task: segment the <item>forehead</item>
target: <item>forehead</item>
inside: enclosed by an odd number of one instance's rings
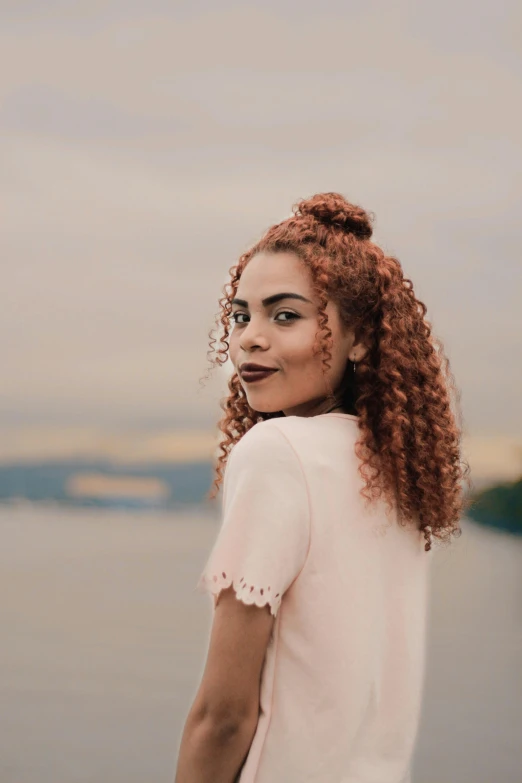
[[[265,296],[282,291],[292,291],[312,298],[310,273],[300,258],[296,254],[284,252],[276,253],[260,252],[251,258],[243,271],[238,285],[237,296],[245,299],[260,300]]]

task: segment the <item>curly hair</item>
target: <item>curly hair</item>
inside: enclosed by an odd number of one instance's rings
[[[332,340],[325,310],[329,298],[337,304],[343,325],[354,330],[356,340],[367,347],[366,355],[356,363],[356,371],[346,372],[341,385],[341,403],[356,410],[360,435],[355,447],[364,484],[361,494],[369,504],[383,495],[390,509],[396,507],[399,524],[413,523],[424,533],[426,552],[432,548],[432,537],[445,544],[462,533],[459,523],[466,503],[462,480],[470,484],[468,463],[462,458],[460,397],[440,340],[433,337],[426,306],[415,297],[412,281],[404,277],[400,262],[371,241],[373,216],[338,193],[328,191],[293,204],[292,216],[271,227],[229,270],[231,281],[224,286],[216,326],[219,319],[225,331],[214,362],[210,358],[215,341],[210,330],[210,348],[207,354],[212,366],[226,362],[233,299],[246,264],[258,252],[293,252],[311,271],[312,286],[319,303],[314,354],[321,351],[323,372],[331,357]],[[236,372],[228,380],[229,395],[219,403],[224,413],[217,427],[224,435],[208,500],[214,499],[221,483],[229,451],[248,430],[260,421],[285,415],[281,412],[263,413],[251,409]]]

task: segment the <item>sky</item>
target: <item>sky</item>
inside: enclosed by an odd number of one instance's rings
[[[2,267],[0,429],[18,449],[17,432],[36,443],[45,431],[208,432],[216,426],[231,364],[213,371],[207,383],[209,337],[231,265],[269,226],[287,217],[296,201],[322,191],[337,191],[375,214],[374,241],[400,261],[445,348],[460,392],[465,432],[474,437],[522,438],[522,223],[522,7],[516,2],[393,3],[311,2],[187,2],[17,2],[5,0],[0,10],[0,194],[2,217],[0,256]]]

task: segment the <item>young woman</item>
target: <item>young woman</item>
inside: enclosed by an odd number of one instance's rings
[[[424,304],[417,299],[398,262],[373,243],[370,215],[337,193],[322,193],[294,205],[293,216],[274,226],[230,269],[231,281],[221,302],[224,348],[218,352],[223,363],[229,354],[234,367],[219,429],[224,433],[214,486],[219,487],[225,461],[222,526],[196,589],[210,592],[213,620],[205,670],[181,740],[175,783],[408,783],[421,708],[424,671],[429,572],[433,543],[446,543],[462,533],[458,523],[465,506],[462,478],[468,480],[469,466],[461,457],[460,411],[452,412],[449,393],[456,390],[440,341],[433,339]]]

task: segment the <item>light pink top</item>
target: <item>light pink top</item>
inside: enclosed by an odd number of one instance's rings
[[[256,423],[232,449],[225,470],[223,490],[223,518],[213,549],[195,589],[209,592],[214,610],[218,592],[232,583],[240,600],[261,606],[269,602],[275,622],[262,670],[259,721],[250,749],[238,779],[239,783],[411,783],[410,770],[420,716],[424,674],[429,565],[432,553],[424,551],[424,538],[416,528],[402,528],[380,499],[375,508],[366,508],[358,490],[364,485],[353,446],[359,435],[357,416],[333,412],[312,417],[288,416]]]

